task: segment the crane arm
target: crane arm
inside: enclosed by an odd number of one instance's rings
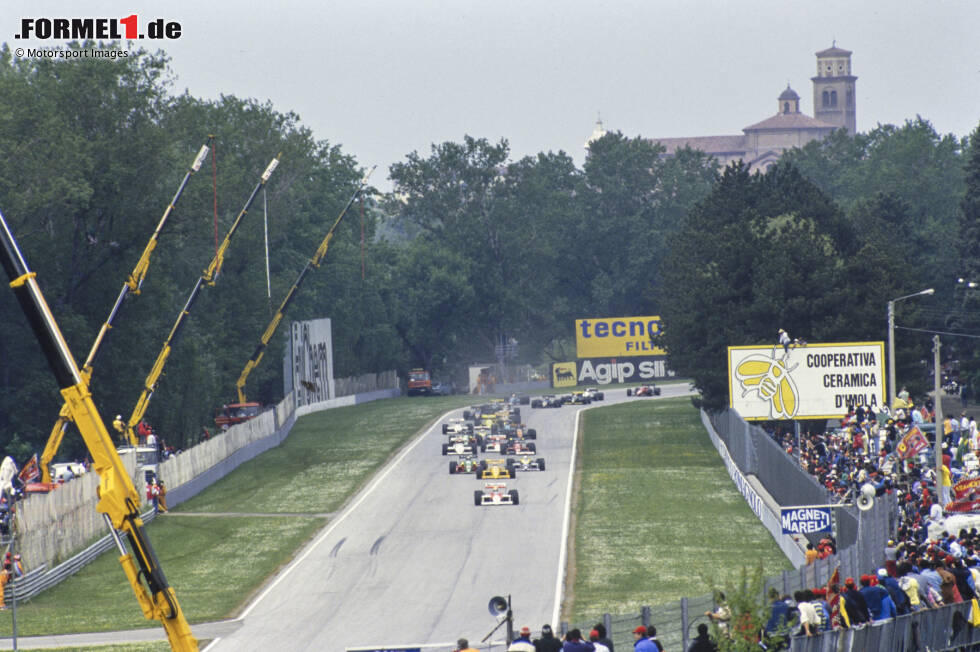
[[[128,293],[139,294],[149,266],[151,256],[157,245],[158,240],[168,219],[175,208],[192,175],[199,170],[213,143],[214,137],[210,135],[206,142],[200,149],[190,167],[185,174],[176,192],[164,212],[134,269],[123,286],[106,320],[101,327],[94,341],[81,371],[84,381],[88,383],[91,377],[93,364],[103,342],[112,327]],[[59,448],[72,417],[64,405],[54,425],[40,460],[40,465],[43,483],[50,482],[50,465]]]
[[[99,476],[99,500],[95,507],[107,519],[121,553],[120,561],[146,618],[159,620],[165,629],[172,649],[182,651],[198,650],[197,643],[179,605],[174,590],[169,585],[144,529],[139,511],[140,497],[119,456],[92,399],[89,389],[45,300],[33,272],[28,267],[4,218],[0,215],[0,259],[18,301],[58,383],[68,412],[81,433]],[[130,544],[130,553],[126,552],[116,531],[123,531]]]
[[[358,186],[322,241],[312,257],[289,290],[263,334],[258,345],[243,369],[236,383],[236,389],[240,403],[245,403],[247,399],[244,390],[247,379],[252,370],[259,364],[270,341],[282,320],[286,310],[298,291],[307,273],[313,268],[319,266],[325,256],[333,236],[340,223],[366,185],[376,166],[372,166],[361,180]]]
[[[125,427],[125,435],[133,446],[139,441],[134,430],[145,415],[175,341],[185,324],[191,309],[204,283],[213,286],[223,263],[224,256],[232,239],[259,192],[264,186],[279,163],[281,152],[269,164],[233,223],[210,263],[195,285],[164,343],[163,347],[145,380],[142,392]]]

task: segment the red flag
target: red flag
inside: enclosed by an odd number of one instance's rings
[[[896,447],[896,451],[901,459],[908,459],[915,456],[921,451],[929,446],[928,441],[921,431],[914,425],[908,431]]]
[[[19,479],[25,484],[26,484],[35,480],[40,476],[40,472],[36,453],[25,463],[18,475]]]

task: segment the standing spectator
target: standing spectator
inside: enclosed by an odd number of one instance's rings
[[[614,645],[611,639],[607,635],[607,630],[603,623],[595,623],[594,629],[599,635],[598,642],[609,648],[609,652],[614,652]]]
[[[21,554],[15,554],[13,557],[12,570],[12,575],[13,579],[22,577],[25,573],[22,562]]]
[[[645,626],[639,625],[633,630],[634,638],[634,652],[659,652],[647,636],[647,630]]]
[[[899,578],[898,583],[907,596],[909,601],[911,611],[916,612],[926,607],[927,599],[925,592],[925,586],[926,580],[919,574],[914,572],[911,564],[906,561],[898,565]]]
[[[156,481],[157,487],[159,510],[160,512],[165,513],[168,511],[166,500],[166,496],[167,492],[164,480],[160,479]]]
[[[727,634],[729,627],[729,623],[732,617],[731,610],[727,604],[724,593],[720,591],[716,591],[714,599],[715,599],[716,609],[713,611],[707,611],[704,615],[717,624],[722,633]]]
[[[770,587],[768,594],[770,601],[770,616],[764,627],[764,637],[770,641],[773,650],[788,649],[790,642],[790,622],[792,618],[791,610],[786,598],[782,597],[776,587]]]
[[[521,628],[518,637],[513,640],[507,650],[507,652],[535,652],[535,648],[530,639],[531,631],[527,626]]]
[[[5,601],[5,588],[11,577],[11,570],[12,564],[8,564],[7,560],[5,560],[2,569],[0,569],[0,610],[6,610],[7,608]]]
[[[687,652],[717,652],[717,646],[710,638],[708,634],[708,626],[704,623],[700,623],[697,628],[698,634],[693,640]],[[783,649],[778,647],[773,649]]]
[[[146,422],[145,420],[141,420],[138,424],[137,428],[137,432],[139,439],[140,444],[142,445],[146,443],[146,437],[150,434],[151,430],[150,426]]]
[[[810,565],[817,560],[819,554],[814,545],[809,541],[806,546],[805,557],[806,565]]]
[[[591,630],[589,635],[589,639],[592,644],[594,648],[595,652],[610,652],[610,648],[606,645],[600,642],[600,636],[599,632],[595,629]]]
[[[778,331],[778,336],[779,344],[783,346],[785,353],[788,353],[789,348],[792,341],[789,335],[785,330],[780,328]]]
[[[147,499],[152,502],[155,514],[159,512],[159,488],[156,483],[155,478],[151,479],[147,484],[146,491]]]
[[[567,632],[564,643],[562,647],[562,652],[594,652],[594,646],[589,642],[582,640],[581,630],[575,628]]]
[[[853,578],[849,577],[845,579],[845,590],[841,595],[844,601],[844,608],[849,626],[854,626],[869,622],[871,619],[867,604],[864,597],[858,590],[855,582]]]
[[[896,579],[888,575],[887,569],[881,568],[877,571],[878,579],[878,586],[883,587],[887,592],[895,606],[897,615],[904,615],[911,612],[911,607],[908,595],[903,590]]]
[[[151,428],[146,436],[146,445],[150,447],[156,448],[158,444],[157,437]]]
[[[657,652],[663,652],[663,646],[659,641],[657,637],[657,631],[655,626],[651,624],[652,625],[647,626],[647,635],[649,640],[655,647]]]
[[[455,652],[479,652],[475,649],[470,647],[469,644],[468,639],[464,638],[460,638],[457,642],[457,646]]]
[[[560,640],[553,635],[553,631],[550,624],[544,624],[541,629],[541,638],[535,639],[533,642],[536,652],[559,652],[562,648],[562,644]]]
[[[934,568],[941,578],[940,591],[942,598],[944,604],[954,604],[962,601],[962,598],[958,590],[955,577],[943,563],[937,559],[934,563]],[[948,555],[949,564],[953,561],[952,557]]]
[[[800,616],[800,629],[798,634],[810,637],[819,635],[820,631],[820,619],[814,606],[808,600],[808,594],[804,591],[796,591],[794,594]]]
[[[887,590],[882,587],[872,583],[873,578],[869,575],[862,575],[860,579],[862,587],[859,592],[865,599],[872,621],[878,621],[896,617],[896,608],[894,603],[889,595]]]

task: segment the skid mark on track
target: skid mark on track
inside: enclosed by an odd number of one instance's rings
[[[346,537],[344,537],[335,545],[329,554],[330,558],[335,558],[338,554],[340,549],[346,541]]]
[[[381,545],[385,538],[385,536],[380,536],[374,543],[371,547],[369,553],[371,555],[376,555]]]

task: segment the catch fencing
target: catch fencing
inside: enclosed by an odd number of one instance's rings
[[[836,554],[807,566],[801,546],[782,531],[780,512],[782,506],[824,505],[841,503],[840,498],[826,490],[808,473],[763,429],[746,422],[734,411],[727,410],[714,414],[702,413],[702,421],[739,491],[796,568],[763,580],[762,596],[773,586],[782,594],[791,595],[798,590],[825,586],[836,568],[840,568],[841,578],[869,573],[884,564],[884,547],[896,523],[898,507],[896,499],[888,494],[877,498],[870,510],[863,511],[843,502],[834,508],[838,547]],[[632,630],[639,624],[656,626],[659,639],[667,649],[687,649],[699,623],[709,623],[704,613],[714,608],[712,596],[706,595],[642,608],[638,613],[619,615],[602,614],[596,620],[573,624],[561,623],[563,633],[571,627],[588,632],[596,622],[603,622],[615,646],[630,649],[633,643]],[[869,646],[848,648],[870,652],[896,652],[907,648],[886,646],[904,635],[889,630],[896,627],[895,620],[889,625],[876,625],[868,630],[875,634],[862,634],[857,630],[844,635]],[[816,645],[802,638],[803,644],[794,640],[793,651],[822,652],[838,648],[796,647],[801,644]],[[946,622],[930,610],[919,617],[937,623]],[[918,632],[934,632],[926,625],[916,625]],[[765,491],[765,495],[754,488],[757,482]],[[879,639],[885,643],[875,648]],[[956,618],[950,611],[947,619]]]

